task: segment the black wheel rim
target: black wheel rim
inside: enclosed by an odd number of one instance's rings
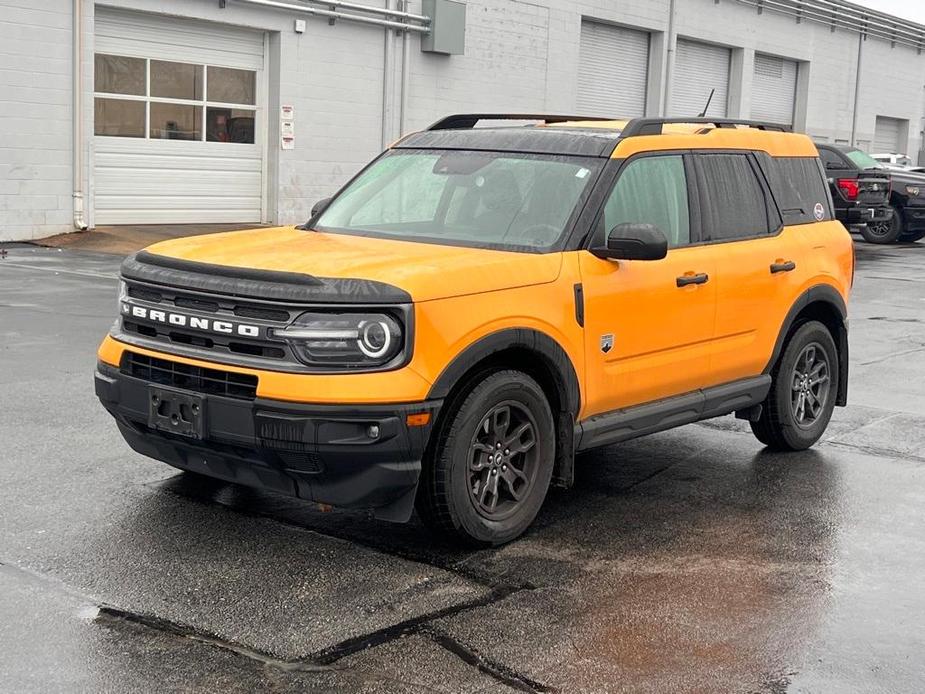
[[[868,224],[868,229],[872,235],[879,237],[884,237],[889,235],[892,231],[897,221],[897,212],[894,210],[889,220]]]
[[[793,370],[791,398],[792,414],[797,425],[803,428],[811,428],[824,413],[829,394],[831,381],[829,360],[825,351],[819,343],[813,342],[802,349]]]
[[[494,521],[503,520],[517,511],[530,495],[536,476],[540,451],[536,420],[527,407],[514,401],[507,401],[494,406],[482,419],[472,439],[469,450],[468,477],[470,498],[476,509],[483,517]]]

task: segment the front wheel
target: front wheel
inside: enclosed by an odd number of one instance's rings
[[[490,374],[457,399],[435,435],[438,439],[423,467],[417,501],[418,512],[427,525],[440,532],[473,545],[499,545],[510,541],[522,534],[534,520],[546,496],[552,474],[555,454],[555,427],[551,410],[542,388],[529,376],[519,371],[505,370]]]
[[[810,321],[800,326],[790,339],[781,359],[772,373],[772,385],[759,419],[751,423],[752,430],[758,440],[771,448],[790,451],[805,450],[817,442],[825,431],[833,413],[839,385],[838,354],[833,338],[825,325],[816,321]]]
[[[892,213],[888,220],[877,222],[871,222],[861,229],[861,233],[866,242],[876,244],[890,244],[895,243],[904,232],[904,223],[901,211],[895,207],[891,207]]]

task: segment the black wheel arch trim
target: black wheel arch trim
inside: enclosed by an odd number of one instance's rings
[[[772,355],[763,372],[767,374],[771,372],[783,353],[787,339],[793,328],[797,318],[802,311],[813,303],[825,303],[836,311],[840,317],[840,325],[837,334],[833,336],[838,352],[839,366],[839,381],[836,402],[837,406],[845,406],[847,402],[849,363],[848,318],[847,307],[844,300],[835,288],[829,285],[821,284],[809,288],[796,300],[785,318],[776,341]]]
[[[485,336],[470,345],[454,358],[443,370],[431,388],[426,398],[446,399],[450,393],[474,367],[500,353],[512,349],[530,351],[541,358],[552,376],[559,397],[560,407],[553,414],[556,424],[556,459],[552,484],[559,487],[570,487],[574,482],[575,426],[581,404],[581,395],[577,373],[570,358],[562,346],[553,338],[538,330],[526,328],[508,328]]]

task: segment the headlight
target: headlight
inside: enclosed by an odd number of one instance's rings
[[[907,185],[905,189],[908,195],[914,197],[918,197],[921,191],[920,186]]]
[[[123,303],[128,300],[128,292],[127,285],[125,281],[120,279],[118,289],[118,309],[121,313]]]
[[[388,365],[402,353],[404,346],[404,336],[401,324],[391,315],[384,313],[328,313],[313,312],[302,314],[287,328],[273,331],[274,336],[288,342],[300,360],[309,365],[364,368]]]

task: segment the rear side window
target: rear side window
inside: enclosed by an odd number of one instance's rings
[[[679,156],[648,156],[629,162],[621,173],[604,207],[603,224],[605,234],[621,223],[651,223],[664,232],[671,248],[690,244],[691,240],[687,182],[683,158]]]
[[[832,216],[829,187],[819,160],[814,158],[804,157],[773,158],[763,153],[758,155],[758,159],[770,185],[774,197],[780,209],[785,225],[799,225],[831,220]]]
[[[778,223],[772,224],[771,214],[765,190],[748,154],[703,154],[695,157],[696,164],[700,172],[703,184],[701,188],[705,199],[702,213],[704,241],[723,241],[767,235],[778,228]]]

